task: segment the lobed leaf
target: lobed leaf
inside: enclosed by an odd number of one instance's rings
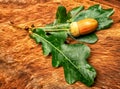
[[[55,25],[61,23],[66,23],[67,19],[67,15],[66,8],[63,6],[59,6],[56,13],[56,18],[53,24]]]
[[[96,72],[94,68],[90,65],[88,64],[86,60],[89,56],[90,55],[90,51],[89,47],[83,44],[66,44],[64,43],[67,37],[67,33],[65,32],[54,33],[54,32],[48,35],[41,29],[35,29],[31,35],[32,38],[36,40],[37,43],[42,43],[42,46],[44,54],[48,55],[50,52],[52,55],[52,65],[55,67],[63,66],[65,75],[65,78],[68,83],[71,84],[77,81],[81,81],[82,82],[88,86],[90,86],[94,83],[94,79],[96,76]]]
[[[74,17],[81,11],[84,9],[84,6],[80,6],[76,7],[69,11],[67,15],[68,19],[70,19]],[[67,22],[72,22],[70,20]]]
[[[98,38],[95,33],[90,33],[92,34],[85,35],[75,38],[76,40],[87,43],[93,43],[97,42]]]

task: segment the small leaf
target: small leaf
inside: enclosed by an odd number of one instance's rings
[[[84,9],[84,6],[79,6],[77,7],[76,7],[69,11],[67,17],[68,15],[68,19],[70,19],[74,17],[81,11]]]
[[[76,38],[76,40],[80,41],[80,42],[93,43],[97,42],[98,39],[95,33],[91,33],[91,34],[81,36]]]
[[[67,21],[67,17],[66,8],[63,6],[59,6],[56,13],[56,21],[55,19],[54,24],[65,23]]]

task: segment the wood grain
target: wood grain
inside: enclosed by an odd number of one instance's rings
[[[100,2],[103,7],[106,8],[114,8],[115,12],[113,16],[111,17],[114,21],[114,23],[111,28],[97,32],[98,38],[99,36],[99,41],[95,44],[89,44],[89,45],[91,49],[91,55],[89,59],[88,60],[91,65],[93,65],[97,72],[97,76],[95,80],[95,84],[91,87],[88,87],[83,84],[79,82],[74,83],[76,84],[70,85],[65,82],[63,69],[62,67],[58,68],[53,68],[51,64],[51,56],[46,57],[42,54],[42,50],[41,45],[37,45],[29,36],[28,32],[24,30],[20,29],[17,29],[11,26],[10,22],[12,22],[16,24],[16,25],[25,26],[25,25],[29,26],[33,24],[41,26],[43,26],[53,21],[55,17],[56,10],[58,6],[59,5],[63,5],[69,10],[79,5],[84,5],[86,8],[94,4],[99,3],[98,0],[93,1],[87,0],[74,0],[76,1],[70,0],[59,0],[57,1],[53,0],[49,0],[37,2],[37,3],[32,0],[33,2],[26,0],[26,3],[21,3],[9,1],[7,2],[1,1],[0,6],[0,89],[120,89],[120,35],[120,11],[116,5],[105,4],[105,3],[102,4],[103,1]]]

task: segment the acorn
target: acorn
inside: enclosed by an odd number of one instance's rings
[[[90,33],[94,31],[95,31],[98,26],[98,24],[97,20],[91,18],[87,18],[82,20],[81,20],[77,22],[72,22],[70,25],[70,33],[75,37],[77,37],[81,35],[85,35]]]

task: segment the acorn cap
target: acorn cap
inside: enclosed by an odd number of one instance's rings
[[[70,25],[70,32],[74,37],[75,35],[75,37],[80,35],[77,22],[72,22]]]

